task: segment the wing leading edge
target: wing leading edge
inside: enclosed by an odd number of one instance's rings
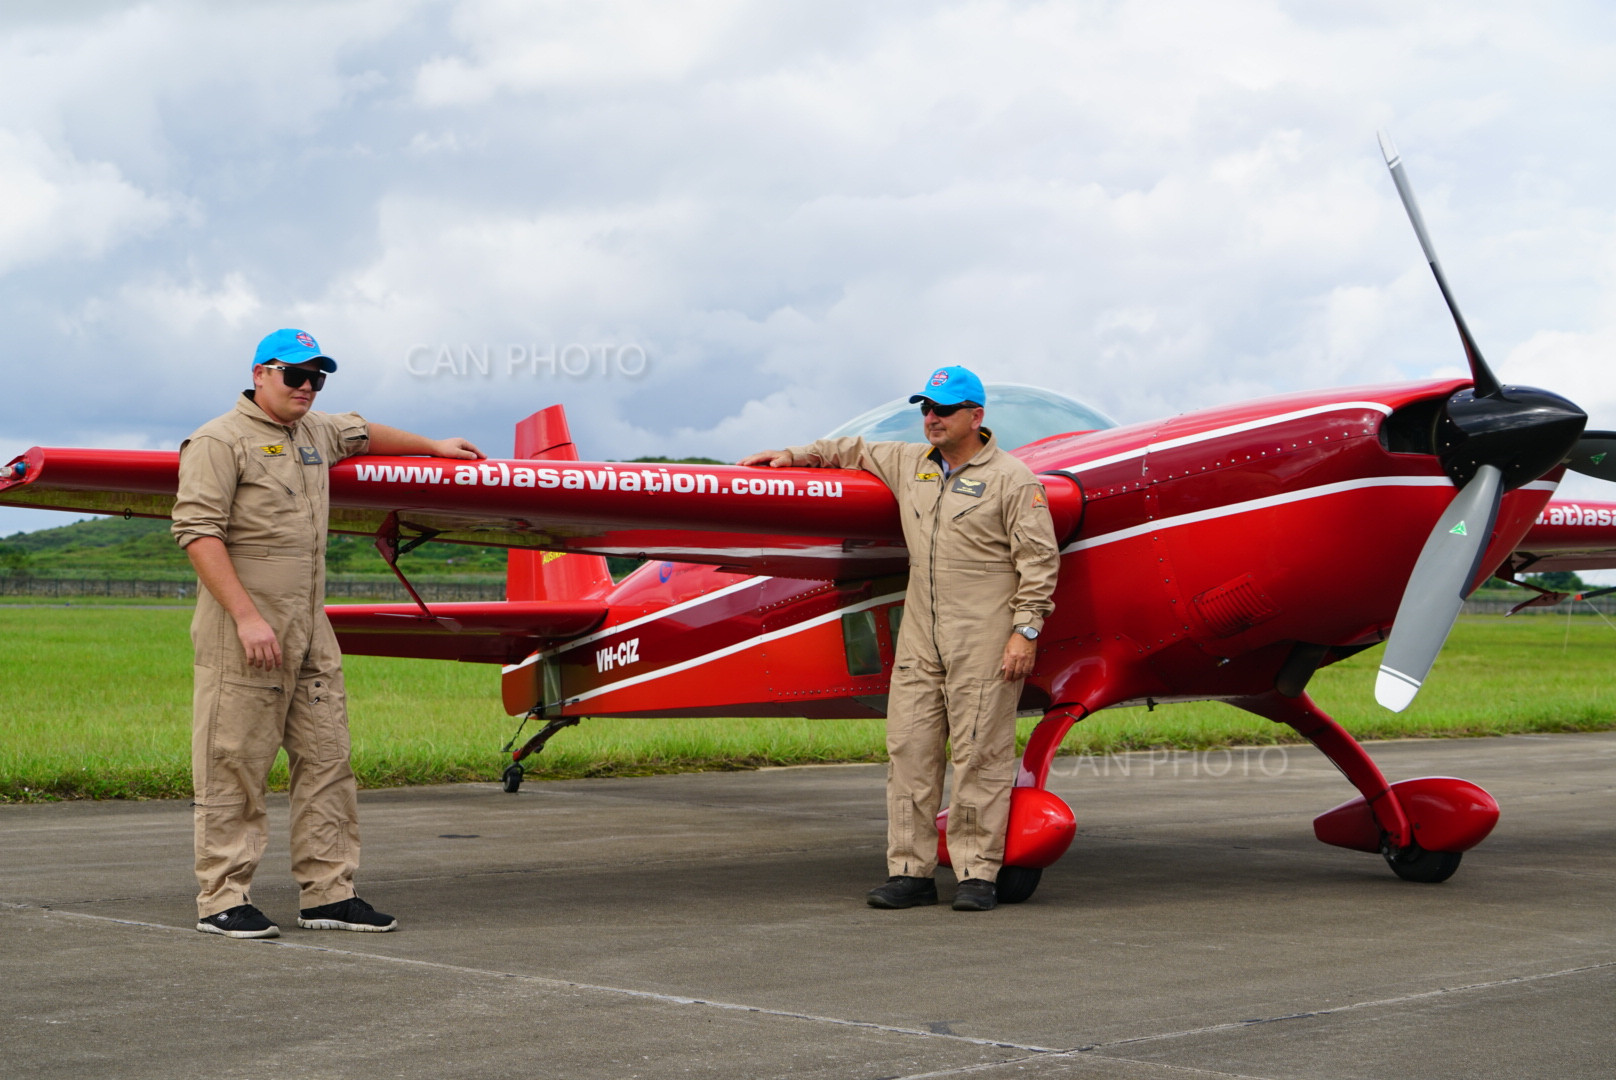
[[[419,536],[444,542],[634,557],[713,565],[742,572],[825,580],[847,580],[903,571],[908,566],[894,497],[882,482],[861,470],[759,469],[728,466],[525,460],[462,461],[368,456],[346,460],[331,468],[331,526],[333,531],[374,536],[396,512],[401,540]],[[177,485],[177,452],[34,448],[8,466],[0,487],[0,504],[129,516],[168,517]],[[1081,516],[1082,494],[1076,482],[1064,476],[1045,476],[1058,535],[1070,534]]]

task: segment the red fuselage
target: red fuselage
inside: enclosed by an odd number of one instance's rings
[[[1236,697],[1266,692],[1299,644],[1328,647],[1323,663],[1384,639],[1421,546],[1455,490],[1432,453],[1398,444],[1418,434],[1422,403],[1445,401],[1463,379],[1291,395],[1122,428],[1048,438],[1015,451],[1051,486],[1052,504],[1068,511],[1055,613],[1041,636],[1038,663],[1021,702],[1029,712],[1080,699],[1096,707],[1132,700]],[[610,612],[601,628],[507,669],[507,679],[536,684],[538,671],[548,667],[550,711],[573,715],[745,715],[874,716],[882,713],[904,589],[903,574],[839,584],[733,573],[691,564],[655,561],[639,568],[604,597]],[[1488,575],[1515,548],[1553,492],[1559,470],[1506,495],[1482,569]]]

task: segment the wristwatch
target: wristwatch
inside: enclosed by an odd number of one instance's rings
[[[1022,636],[1031,642],[1039,637],[1039,630],[1029,625],[1014,626],[1014,632]]]

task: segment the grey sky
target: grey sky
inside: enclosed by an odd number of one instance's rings
[[[1616,157],[1604,138],[1616,86],[1612,8],[1597,3],[1141,2],[1050,3],[430,2],[156,3],[8,4],[0,19],[0,314],[7,324],[0,459],[34,444],[171,447],[242,388],[256,339],[281,325],[308,328],[341,364],[320,403],[509,453],[512,423],[538,407],[564,401],[586,457],[700,453],[724,457],[821,433],[947,363],[967,363],[988,379],[1050,385],[1127,422],[1257,395],[1462,371],[1457,341],[1377,153],[1376,129],[1395,134],[1453,286],[1486,354],[1505,379],[1567,392],[1603,427],[1616,427],[1616,386],[1606,360],[1616,342]],[[0,533],[53,521],[8,511]],[[1579,478],[1566,494],[1613,497]]]

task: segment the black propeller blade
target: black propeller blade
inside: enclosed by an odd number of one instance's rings
[[[1500,385],[1483,358],[1453,297],[1428,234],[1416,201],[1406,177],[1400,156],[1390,138],[1385,132],[1379,132],[1378,137],[1382,151],[1396,187],[1427,261],[1431,268],[1440,291],[1454,320],[1469,362],[1477,396],[1494,396],[1500,391]]]
[[[1616,482],[1616,432],[1602,431],[1584,432],[1565,461],[1566,466],[1571,470],[1605,480]]]
[[[1450,396],[1438,423],[1436,449],[1442,465],[1459,490],[1427,538],[1410,578],[1391,631],[1376,686],[1377,702],[1397,712],[1407,707],[1428,675],[1477,576],[1504,493],[1540,477],[1565,460],[1574,468],[1616,480],[1616,461],[1606,455],[1616,448],[1616,433],[1598,433],[1583,437],[1586,415],[1569,400],[1545,390],[1501,385],[1485,362],[1453,298],[1397,152],[1388,135],[1379,134],[1381,147],[1397,190],[1461,338],[1475,384]]]

